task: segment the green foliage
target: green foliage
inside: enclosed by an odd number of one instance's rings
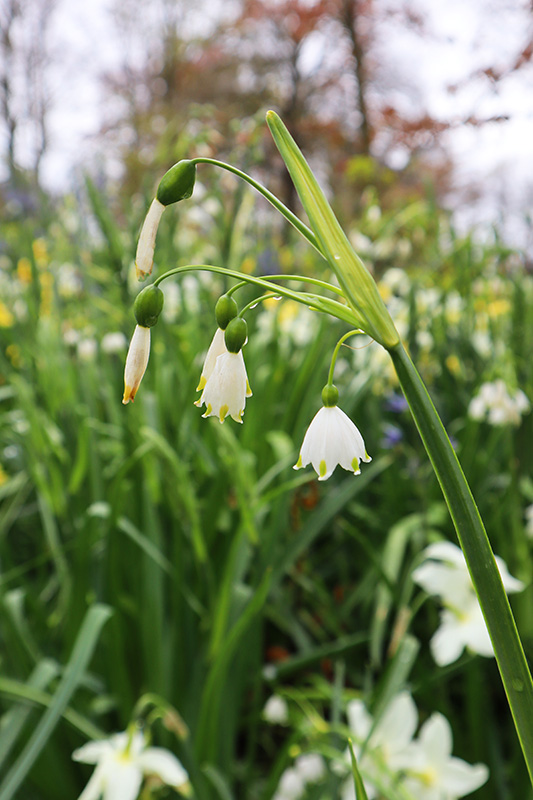
[[[189,735],[175,735],[171,713],[153,726],[155,742],[174,751],[188,770],[195,797],[270,799],[281,775],[299,753],[313,749],[329,758],[325,789],[309,788],[309,797],[339,797],[341,781],[331,766],[346,748],[345,710],[348,699],[363,696],[376,718],[396,691],[409,684],[423,717],[439,709],[451,721],[456,756],[489,764],[492,779],[477,795],[488,800],[528,796],[527,779],[493,660],[466,655],[446,669],[436,668],[427,645],[438,624],[436,605],[415,588],[410,576],[428,542],[454,535],[416,431],[400,402],[389,362],[379,347],[357,336],[341,348],[335,374],[341,405],[361,429],[373,460],[356,479],[339,468],[326,484],[316,482],[314,472],[291,472],[304,431],[320,404],[332,350],[345,328],[288,300],[271,299],[248,311],[249,340],[243,350],[252,390],[242,426],[202,419],[193,402],[203,356],[214,331],[213,307],[228,287],[217,275],[189,275],[164,282],[165,305],[153,334],[150,363],[134,405],[120,405],[125,351],[135,323],[131,310],[138,287],[130,278],[136,235],[149,201],[112,213],[107,197],[91,187],[94,239],[66,205],[44,236],[13,227],[2,260],[0,427],[0,655],[0,754],[3,800],[20,784],[24,800],[79,796],[90,770],[71,761],[71,752],[92,737],[126,729],[139,697],[153,692],[180,713]],[[518,257],[496,241],[484,244],[456,235],[447,218],[423,198],[399,211],[382,211],[370,195],[356,228],[367,252],[359,252],[381,277],[380,290],[450,432],[488,529],[494,550],[529,588],[512,601],[528,654],[533,656],[532,563],[523,510],[533,502],[532,414],[524,416],[520,426],[493,426],[468,417],[468,405],[482,382],[501,377],[533,398],[532,340],[533,286]],[[167,210],[157,237],[156,270],[203,260],[261,274],[296,271],[324,278],[322,260],[297,240],[279,241],[272,223],[255,221],[246,191],[214,181],[202,200]],[[289,726],[266,724],[260,712],[273,691],[289,702]],[[237,295],[240,307],[258,292],[244,287]],[[103,606],[113,612],[98,631]]]

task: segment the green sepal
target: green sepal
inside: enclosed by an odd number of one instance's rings
[[[159,183],[156,195],[158,201],[166,206],[184,199],[190,198],[193,192],[196,176],[196,164],[189,160],[181,160],[169,169],[165,174]]]
[[[334,385],[329,383],[324,386],[322,390],[322,400],[325,407],[332,407],[336,406],[338,402],[339,394],[337,387]]]
[[[242,317],[236,317],[228,323],[225,332],[225,343],[229,352],[234,353],[238,353],[246,341],[247,337],[247,323]]]
[[[137,323],[141,326],[149,328],[155,325],[162,310],[164,301],[164,295],[162,291],[158,286],[152,284],[143,289],[137,296],[134,303],[134,312]]]
[[[236,301],[230,295],[224,294],[218,300],[215,307],[215,316],[218,327],[225,331],[230,321],[236,317],[238,313],[238,307]]]

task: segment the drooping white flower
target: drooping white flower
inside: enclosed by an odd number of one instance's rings
[[[304,437],[298,460],[293,469],[299,469],[311,463],[318,475],[318,480],[327,480],[333,472],[337,464],[356,475],[360,474],[359,461],[370,462],[371,458],[366,451],[364,441],[358,429],[350,419],[337,405],[322,407],[317,413],[310,424]]]
[[[262,714],[263,718],[269,723],[274,724],[284,725],[288,724],[288,706],[286,700],[278,695],[272,695],[265,704]]]
[[[474,653],[488,657],[494,656],[492,645],[462,551],[459,547],[450,542],[436,542],[424,550],[425,561],[412,572],[412,579],[429,594],[439,597],[444,606],[440,618],[440,626],[432,638],[430,646],[433,657],[440,667],[452,663],[459,658],[465,648]],[[518,592],[524,590],[524,584],[510,574],[504,561],[496,556],[496,561],[506,593]]]
[[[152,271],[156,236],[161,217],[166,206],[155,198],[152,202],[144,221],[139,238],[138,243],[135,260],[136,274],[138,280],[144,280]]]
[[[120,800],[136,800],[146,775],[156,775],[166,785],[176,788],[186,785],[188,778],[187,773],[176,757],[168,750],[156,747],[149,747],[143,734],[138,731],[131,734],[127,732],[116,734],[109,739],[90,742],[73,752],[72,758],[76,761],[97,766],[78,800]]]
[[[246,401],[248,385],[242,350],[237,353],[224,352],[216,358],[215,365],[207,380],[201,396],[195,404],[200,407],[205,403],[206,409],[203,417],[217,416],[222,424],[228,415],[241,424]]]
[[[476,420],[485,420],[490,424],[496,426],[511,424],[516,426],[520,424],[522,415],[529,412],[531,406],[529,400],[522,390],[518,389],[511,394],[503,380],[499,379],[495,381],[484,383],[480,388],[478,393],[471,401],[468,410],[469,416]]]
[[[416,740],[403,755],[403,767],[405,774],[402,783],[408,793],[418,800],[457,800],[475,791],[485,783],[489,776],[488,768],[482,763],[472,765],[451,755],[453,742],[451,728],[446,718],[441,713],[434,713],[423,725]]]
[[[148,363],[150,351],[150,328],[137,325],[134,332],[128,351],[126,359],[124,379],[125,385],[124,393],[122,403],[127,404],[130,400],[133,402]]]
[[[207,352],[202,369],[200,380],[198,385],[196,391],[202,391],[214,370],[218,356],[228,352],[226,347],[223,329],[217,328]],[[241,349],[238,354],[241,357],[246,377],[246,397],[252,396],[252,392],[248,380]]]

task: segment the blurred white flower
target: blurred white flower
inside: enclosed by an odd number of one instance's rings
[[[152,202],[144,221],[139,238],[137,248],[135,261],[136,273],[137,280],[144,280],[152,271],[156,236],[161,217],[166,207],[155,198]]]
[[[241,349],[238,353],[224,352],[216,358],[215,365],[205,384],[201,397],[195,404],[200,407],[205,403],[206,409],[203,417],[217,416],[222,424],[228,415],[241,424],[249,388],[244,361]]]
[[[294,765],[283,772],[273,800],[297,800],[305,793],[306,785],[316,784],[325,776],[326,770],[324,759],[319,754],[313,753],[307,753],[300,756],[295,760]]]
[[[418,714],[415,703],[408,692],[402,692],[393,699],[372,731],[373,721],[362,700],[351,701],[347,708],[348,725],[354,736],[354,750],[358,758],[358,765],[364,775],[364,780],[369,800],[377,796],[376,785],[385,787],[395,781],[398,771],[402,769],[418,724]],[[355,800],[354,782],[350,773],[342,788],[342,800]],[[350,765],[350,756],[348,750],[345,755],[347,764]],[[361,745],[366,742],[364,752],[360,757]]]
[[[59,268],[57,276],[57,285],[59,294],[66,298],[79,296],[83,289],[83,283],[80,275],[76,267],[69,263],[64,263]]]
[[[364,441],[358,429],[346,414],[337,406],[324,406],[317,413],[311,422],[304,437],[299,457],[294,469],[300,469],[311,463],[321,481],[329,478],[338,464],[345,469],[352,472],[356,475],[360,474],[359,461],[370,462],[371,458],[366,451]]]
[[[424,551],[425,561],[411,573],[413,580],[429,594],[439,597],[445,608],[441,611],[440,626],[434,635],[430,644],[432,654],[439,667],[452,663],[459,658],[465,648],[474,653],[488,657],[494,656],[492,645],[462,551],[459,547],[450,542],[439,542],[431,545]],[[496,556],[496,562],[507,594],[524,590],[524,584],[509,574],[505,561]]]
[[[264,719],[271,724],[275,724],[284,725],[288,724],[288,705],[284,698],[283,698],[278,695],[272,695],[264,706],[262,714]]]
[[[273,797],[273,800],[298,800],[305,793],[305,781],[299,772],[293,766],[282,773],[279,784]]]
[[[521,416],[530,411],[530,403],[524,392],[519,389],[510,394],[503,380],[499,379],[495,381],[484,383],[470,403],[468,410],[469,416],[476,420],[486,419],[488,423],[495,426],[511,424],[518,426],[521,421]]]
[[[96,356],[97,352],[97,341],[93,338],[86,338],[80,340],[77,344],[77,354],[79,359],[86,362],[94,360]]]
[[[318,782],[325,776],[326,770],[325,763],[323,757],[316,753],[305,753],[296,758],[294,766],[296,770],[301,776],[306,783],[312,784]]]
[[[145,775],[157,775],[165,785],[178,788],[186,784],[188,780],[188,774],[176,757],[166,749],[155,747],[148,747],[144,735],[140,732],[129,733],[114,734],[110,739],[93,741],[74,751],[72,758],[76,761],[97,766],[78,800],[97,800],[101,797],[105,800],[133,800],[137,798]]]
[[[101,346],[102,352],[109,354],[120,353],[127,347],[127,339],[123,332],[117,331],[115,332],[111,332],[104,335],[101,341]]]
[[[401,783],[416,800],[456,800],[475,791],[485,783],[489,776],[488,768],[483,763],[472,765],[451,755],[453,742],[451,728],[446,718],[441,713],[434,713],[423,725],[416,740],[410,746],[404,756],[403,768],[406,774]]]
[[[136,325],[134,332],[128,351],[126,359],[124,380],[125,384],[123,399],[123,404],[127,404],[130,400],[133,402],[146,369],[148,363],[150,351],[150,329],[144,326]]]

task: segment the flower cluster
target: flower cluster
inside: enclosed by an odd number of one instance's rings
[[[483,764],[472,765],[452,755],[453,739],[450,724],[442,714],[434,713],[421,726],[417,736],[418,713],[414,700],[405,690],[394,697],[380,718],[374,719],[360,699],[349,701],[347,708],[347,721],[358,764],[369,800],[379,797],[397,796],[393,789],[401,785],[401,796],[415,800],[457,800],[476,790],[488,780],[488,768]],[[298,800],[306,795],[307,789],[321,782],[326,777],[326,767],[322,755],[309,753],[296,759],[293,765],[282,773],[274,798],[278,800]],[[340,797],[344,800],[356,800],[349,749],[331,764],[331,771],[341,777]]]
[[[396,695],[376,724],[361,700],[355,700],[349,703],[347,710],[348,721],[355,743],[354,749],[365,784],[369,800],[401,783],[407,794],[418,800],[455,800],[471,793],[484,784],[488,778],[488,768],[482,764],[471,765],[460,759],[452,756],[453,741],[451,728],[446,718],[441,713],[435,713],[422,725],[416,739],[415,734],[418,724],[418,711],[411,696],[407,691]],[[353,779],[349,776],[344,783],[342,794],[343,800],[355,800]]]
[[[492,382],[484,383],[470,403],[468,413],[471,418],[477,420],[485,420],[493,426],[512,425],[519,426],[522,415],[528,413],[530,409],[530,403],[523,391],[519,389],[511,394],[503,380],[499,379]]]
[[[441,613],[440,626],[432,638],[430,645],[432,654],[438,666],[444,666],[457,660],[465,648],[471,652],[488,657],[494,656],[493,649],[479,603],[473,587],[463,553],[459,547],[450,542],[442,542],[431,544],[424,552],[424,562],[412,572],[412,579],[428,593],[439,598],[444,607]],[[521,592],[524,588],[524,584],[510,574],[504,561],[496,556],[496,561],[506,593]]]
[[[204,417],[216,416],[222,424],[228,416],[241,424],[247,398],[252,395],[242,352],[247,340],[247,324],[239,314],[236,302],[230,294],[220,296],[215,307],[215,315],[218,326],[206,355],[197,389],[202,394],[195,404],[200,407],[205,406]],[[323,406],[314,417],[305,435],[295,470],[312,464],[320,480],[329,479],[337,465],[356,475],[360,474],[360,462],[371,462],[363,438],[355,425],[337,405],[338,391],[330,381],[339,345],[337,345],[330,370],[330,379],[322,391]],[[147,366],[150,349],[150,327],[156,324],[163,307],[164,296],[157,284],[145,288],[137,297],[134,307],[137,323],[126,359],[123,403],[133,401]],[[340,343],[353,331],[341,338]]]

